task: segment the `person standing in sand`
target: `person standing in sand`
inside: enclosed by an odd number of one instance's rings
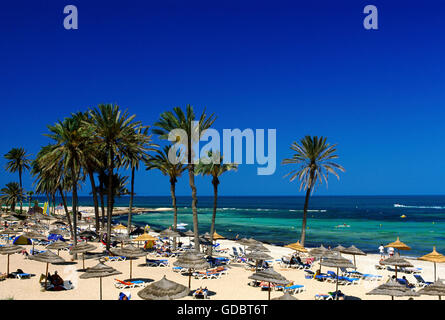
[[[379,249],[381,259],[384,259],[385,257],[384,251],[384,247],[383,244],[381,244],[378,249]]]

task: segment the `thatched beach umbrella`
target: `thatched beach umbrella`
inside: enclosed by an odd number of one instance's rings
[[[46,246],[47,249],[50,249],[57,250],[57,255],[59,255],[60,250],[68,248],[70,245],[70,244],[60,240],[58,240]]]
[[[394,297],[416,296],[420,296],[420,294],[401,284],[396,281],[389,281],[389,282],[382,284],[370,291],[371,292],[365,293],[368,295],[384,295],[391,296],[392,300],[394,300]]]
[[[243,238],[239,240],[236,242],[244,246],[256,245],[257,244],[262,244],[262,243],[252,238],[246,239],[248,238]]]
[[[19,233],[20,233],[20,231],[15,229],[9,228],[6,229],[0,232],[0,234],[4,235],[5,233],[7,236],[7,243],[9,243],[9,239],[10,235],[15,235]]]
[[[286,285],[290,283],[290,281],[288,280],[283,276],[271,268],[270,269],[259,271],[250,276],[249,275],[249,279],[268,282],[268,300],[270,300],[270,290],[271,292],[270,284],[272,283],[280,285]]]
[[[152,241],[156,241],[157,239],[149,234],[147,233],[145,233],[141,235],[134,239],[132,240],[135,241],[138,243],[138,248],[139,246],[139,242]]]
[[[321,266],[322,268],[321,261],[325,258],[327,258],[334,255],[335,253],[328,249],[327,249],[322,245],[319,246],[321,247],[317,247],[309,250],[309,254],[314,257],[319,259],[320,261],[320,267],[319,269],[321,273]]]
[[[100,300],[102,300],[102,278],[115,275],[122,274],[121,272],[109,266],[108,266],[101,262],[99,262],[96,266],[88,268],[87,269],[80,277],[81,279],[100,278]]]
[[[44,240],[48,239],[42,234],[34,231],[30,231],[22,234],[24,236],[30,239],[31,239],[32,245],[32,254],[34,254],[34,249],[35,243],[34,245],[34,240]]]
[[[418,259],[418,260],[429,261],[434,263],[434,281],[436,281],[436,263],[441,263],[445,262],[445,256],[441,254],[436,251],[436,247],[434,246],[432,252],[419,258]]]
[[[81,232],[78,235],[79,237],[88,238],[88,237],[99,238],[99,236],[95,231],[89,230],[85,230]]]
[[[272,298],[271,300],[298,300],[298,299],[291,295],[287,292],[285,293],[281,296],[276,298]]]
[[[50,250],[45,251],[29,257],[30,260],[33,260],[46,263],[45,282],[45,290],[47,290],[48,270],[49,263],[60,263],[65,261],[63,258],[55,254]]]
[[[398,267],[413,267],[413,265],[408,261],[400,257],[399,253],[398,253],[393,256],[389,258],[382,261],[381,260],[381,264],[386,265],[390,265],[395,267],[395,276],[397,279],[397,271]]]
[[[344,254],[348,254],[353,255],[354,259],[354,265],[356,268],[356,260],[355,256],[358,255],[366,255],[366,253],[361,250],[357,248],[353,245],[349,246],[351,247],[346,248],[341,251],[340,252]]]
[[[248,245],[247,250],[252,251],[254,251],[269,252],[271,251],[264,246],[265,245],[259,244],[254,244],[249,246]]]
[[[130,244],[132,240],[128,235],[124,234],[118,234],[120,235],[112,236],[112,239],[116,241],[121,243],[121,247],[123,247],[124,244]]]
[[[294,250],[298,252],[308,252],[308,251],[305,247],[301,245],[299,241],[295,242],[297,243],[292,243],[285,246],[287,248],[293,249]]]
[[[260,251],[253,251],[245,255],[245,257],[248,259],[255,260],[255,271],[257,271],[259,262],[260,261],[268,260],[273,259],[271,256],[264,252]]]
[[[176,266],[189,269],[189,280],[188,284],[189,290],[191,287],[191,280],[192,270],[197,270],[208,269],[210,266],[202,254],[197,253],[193,251],[188,251],[178,257],[176,261],[173,263],[175,267]]]
[[[336,274],[336,292],[338,292],[338,286],[339,268],[353,268],[354,266],[350,261],[344,258],[338,253],[337,255],[333,255],[327,258],[324,258],[320,263],[320,265],[328,267],[334,267],[337,269]],[[338,294],[336,294],[336,298],[338,301]]]
[[[188,295],[190,290],[185,286],[167,279],[165,274],[162,279],[147,286],[145,288],[138,292],[139,297],[145,300],[170,300],[179,299],[184,297]]]
[[[97,248],[95,246],[90,243],[84,242],[82,242],[72,246],[70,249],[70,254],[74,255],[72,254],[82,253],[83,270],[84,268],[85,270],[85,253],[88,252],[93,251]]]
[[[25,249],[24,248],[20,246],[8,243],[1,247],[0,248],[0,254],[5,255],[7,255],[7,273],[5,274],[9,275],[9,256],[12,254],[18,253]]]
[[[187,231],[183,233],[184,236],[189,238],[189,246],[191,243],[191,238],[194,237],[194,232],[190,230]]]
[[[425,295],[438,296],[439,300],[441,300],[441,296],[445,295],[445,285],[441,279],[438,279],[438,280],[431,284],[419,290],[418,293],[421,295]]]
[[[338,245],[338,246],[332,249],[332,251],[334,251],[342,253],[346,248],[341,245]]]
[[[147,254],[147,252],[130,244],[122,248],[114,249],[110,249],[110,250],[113,254],[121,256],[125,256],[126,258],[130,258],[130,280],[132,277],[132,258],[136,258],[144,256],[148,255]]]
[[[176,237],[180,237],[180,234],[177,232],[169,228],[167,229],[166,229],[160,232],[160,237],[167,237],[171,238]]]
[[[226,239],[224,236],[220,235],[215,231],[213,235],[213,240],[217,240]]]
[[[411,250],[411,248],[407,245],[399,240],[399,237],[396,238],[398,239],[394,242],[390,243],[383,247],[387,248],[391,247],[400,250]]]

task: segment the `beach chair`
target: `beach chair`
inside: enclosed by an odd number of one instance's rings
[[[315,300],[333,300],[333,296],[329,294],[316,294],[315,296]]]
[[[124,256],[105,256],[104,258],[105,260],[110,262],[117,261],[125,261],[126,259],[126,257]]]
[[[31,278],[31,274],[25,273],[15,273],[15,276],[16,278],[21,280],[22,279],[29,279]]]
[[[282,257],[280,261],[280,266],[284,268],[290,268],[291,266],[290,261],[288,257]]]
[[[208,299],[208,290],[207,288],[203,289],[201,288],[197,288],[193,293],[193,298],[196,299],[202,298],[203,299]]]
[[[230,257],[231,256],[233,260],[237,260],[240,256],[236,248],[237,247],[232,247],[232,253],[230,253]]]
[[[315,274],[313,271],[309,270],[304,270],[305,274],[305,279],[313,279]]]
[[[175,272],[180,272],[185,268],[181,267],[174,267],[171,269]]]
[[[401,267],[401,272],[402,272],[410,274],[416,274],[421,273],[422,269],[423,268],[409,267]]]
[[[117,279],[113,279],[117,282],[115,282],[115,287],[119,289],[125,289],[130,288],[143,287],[147,284],[145,281],[139,280],[128,281],[124,281]]]
[[[415,274],[413,275],[416,280],[416,281],[415,285],[422,288],[426,286],[428,286],[432,284],[434,282],[429,282],[425,281],[421,275]]]

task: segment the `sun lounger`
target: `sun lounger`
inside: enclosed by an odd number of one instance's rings
[[[146,259],[146,262],[147,266],[152,267],[168,267],[169,265],[168,260],[166,259],[154,260],[156,259]]]
[[[424,288],[423,287],[431,285],[434,282],[429,282],[425,281],[421,275],[415,274],[413,275],[416,280],[416,284],[415,285],[419,287],[420,287]]]
[[[126,259],[126,257],[124,256],[105,256],[104,258],[105,260],[110,262],[115,261],[125,261]]]
[[[305,289],[304,285],[296,285],[292,284],[292,285],[285,286],[279,285],[275,286],[275,290],[283,290],[286,294],[286,292],[290,294],[299,293],[305,290]]]
[[[18,279],[29,279],[31,278],[31,274],[25,273],[15,273],[15,277]]]
[[[119,289],[123,289],[140,287],[144,287],[147,283],[147,282],[140,280],[127,281],[123,281],[118,279],[113,279],[117,282],[115,282],[115,287]]]
[[[410,267],[402,267],[400,271],[406,273],[413,274],[417,274],[421,272],[422,270],[422,268]]]
[[[329,294],[316,294],[315,296],[315,300],[333,300],[333,296]]]
[[[208,299],[208,289],[203,289],[199,288],[193,292],[193,298],[196,299],[200,298],[204,299]]]

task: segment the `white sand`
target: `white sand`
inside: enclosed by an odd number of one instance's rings
[[[10,255],[10,272],[20,268],[25,272],[35,274],[33,278],[27,280],[9,279],[0,282],[0,299],[13,298],[17,300],[30,299],[65,299],[82,300],[99,299],[99,279],[79,279],[80,272],[75,270],[82,268],[82,260],[78,260],[76,265],[50,265],[49,272],[53,273],[56,269],[63,279],[72,281],[76,289],[67,291],[51,292],[42,292],[38,280],[45,271],[46,264],[27,259],[21,254]],[[267,292],[247,285],[251,271],[246,270],[244,264],[230,263],[228,274],[216,279],[199,280],[192,278],[192,290],[202,286],[217,293],[210,299],[225,299],[229,300],[246,299],[267,299]],[[305,285],[306,291],[295,295],[299,299],[314,299],[314,294],[325,293],[335,290],[335,283],[327,283],[304,278],[304,270],[285,269],[276,264],[274,269],[296,284]],[[169,279],[188,286],[188,277],[172,271],[172,262],[177,258],[169,258],[170,267],[153,267],[139,266],[145,263],[145,257],[133,261],[133,279],[137,278],[150,279],[155,281],[159,280],[165,275]],[[349,296],[353,296],[363,299],[382,299],[389,300],[391,297],[365,295],[369,291],[384,281],[374,282],[362,281],[359,285],[339,286],[340,290]],[[385,281],[392,272],[376,270],[373,266],[379,261],[379,256],[373,254],[365,256],[356,256],[357,264],[359,272],[382,275]],[[137,293],[141,288],[118,290],[114,285],[114,277],[103,278],[103,299],[117,300],[120,291],[127,291],[131,292],[133,300],[139,300]],[[410,260],[414,266],[423,268],[422,275],[426,281],[433,281],[433,263],[415,260]],[[129,261],[105,263],[124,273],[116,278],[123,280],[129,278]],[[267,245],[265,246],[271,250],[270,255],[277,259],[284,255],[292,254],[292,249]],[[231,248],[235,243],[229,240],[219,240],[222,248]],[[0,272],[6,272],[6,256],[0,256]],[[445,278],[445,265],[438,265],[438,276]],[[97,260],[86,260],[85,267],[91,267],[97,264]],[[60,255],[68,261],[72,258],[67,251],[61,251]],[[271,297],[277,297],[283,294],[278,291],[271,291]],[[422,296],[414,299],[437,299],[437,297]],[[410,282],[415,283],[413,275],[406,275]],[[96,242],[97,252],[102,252],[102,247]],[[316,270],[319,265],[316,261],[311,270]],[[321,271],[336,270],[323,267]],[[148,258],[157,258],[153,255],[148,254]],[[188,243],[188,239],[183,239],[183,243]],[[37,245],[36,249],[45,249]],[[24,246],[29,250],[32,246]],[[192,299],[190,296],[183,299]]]

